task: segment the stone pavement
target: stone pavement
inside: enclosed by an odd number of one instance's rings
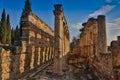
[[[54,70],[53,65],[53,64],[49,66],[48,67],[43,69],[42,71],[37,71],[31,74],[34,74],[34,76],[30,76],[23,79],[19,79],[22,80],[99,80],[99,78],[95,76],[92,70],[90,70],[92,69],[85,66],[87,68],[81,67],[81,70],[80,68],[76,68],[76,67],[71,65],[67,65],[66,70],[64,70],[63,74],[58,76],[59,75],[55,75],[53,72],[53,68]],[[37,74],[34,73],[38,72],[37,73]]]
[[[37,80],[76,80],[72,72],[68,69],[68,71],[64,72],[63,75],[61,75],[57,76],[53,74],[53,70],[51,69],[53,69],[53,65],[51,66],[50,66],[35,76],[33,78]]]

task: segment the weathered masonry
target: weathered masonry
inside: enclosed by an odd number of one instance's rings
[[[30,69],[32,69],[36,67],[38,65],[40,65],[46,62],[47,61],[51,60],[53,57],[53,41],[54,33],[52,29],[39,18],[35,15],[32,13],[24,13],[21,18],[22,34],[22,41],[21,39],[22,47],[22,52],[21,57],[22,59],[24,54],[26,58],[25,62],[26,60],[26,64],[23,66],[21,66],[20,71],[23,72],[25,71],[23,70],[28,70],[23,68],[26,66],[28,68],[28,65]]]
[[[39,18],[35,15],[32,13],[24,13],[23,15],[22,13],[21,20],[22,33],[21,42],[21,49],[19,46],[20,51],[15,51],[15,48],[14,51],[16,54],[15,54],[11,51],[10,50],[6,50],[2,48],[0,48],[0,80],[8,80],[6,79],[12,80],[16,80],[26,74],[30,71],[33,70],[47,62],[53,59],[54,48],[53,45],[54,37],[54,33],[52,29]]]
[[[103,78],[100,79],[109,79],[111,80],[113,78],[112,65],[112,55],[109,53],[107,53],[107,46],[106,41],[107,43],[106,36],[106,27],[105,16],[101,15],[96,18],[98,19],[91,18],[85,23],[82,24],[84,27],[80,30],[81,32],[79,41],[77,43],[76,48],[73,49],[73,53],[75,53],[79,55],[79,59],[78,61],[85,64],[95,67],[96,72],[99,72],[102,76]],[[108,76],[103,76],[106,75]]]
[[[115,79],[116,80],[120,80],[120,35],[119,37],[118,35],[117,40],[111,42],[111,48],[112,58],[113,68]]]
[[[79,50],[78,53],[79,54],[84,57],[87,57],[91,60],[95,58],[98,58],[100,54],[108,52],[107,51],[107,49],[106,40],[107,42],[106,37],[106,29],[105,20],[105,16],[101,16],[103,15],[99,16],[98,17],[97,19],[91,18],[88,20],[88,22],[81,24],[85,27],[80,30],[81,31],[80,38],[78,42],[77,49]]]
[[[70,46],[69,45],[69,41],[70,43],[69,38],[69,32],[67,22],[65,18],[64,13],[62,7],[62,5],[54,5],[55,9],[54,12],[55,18],[55,22],[54,26],[55,24],[54,29],[55,27],[54,36],[54,43],[55,41],[54,45],[55,43],[54,48],[54,73],[60,75],[62,74],[62,71],[65,67],[66,55],[69,51]]]
[[[16,80],[27,74],[29,73],[27,72],[34,71],[38,67],[54,59],[54,69],[53,69],[55,73],[60,74],[62,73],[62,70],[65,65],[66,54],[69,52],[69,32],[67,22],[64,16],[62,6],[60,5],[55,5],[55,9],[54,13],[55,17],[55,31],[54,31],[44,22],[34,14],[31,12],[27,12],[23,13],[20,20],[20,24],[22,32],[21,37],[21,45],[18,47],[16,47],[12,46],[16,49],[14,49],[15,54],[13,54],[12,50],[6,50],[2,48],[0,48],[0,80]]]

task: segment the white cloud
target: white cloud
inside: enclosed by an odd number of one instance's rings
[[[103,7],[88,15],[91,17],[95,17],[99,15],[104,15],[112,10],[115,6],[113,5],[108,5],[104,6],[101,6]]]
[[[118,18],[114,20],[114,22],[120,25],[120,18]]]
[[[111,3],[113,0],[105,0],[107,3]]]
[[[107,3],[117,2],[119,4],[120,1],[118,0],[105,0],[106,4]]]
[[[108,29],[115,30],[116,29],[120,29],[120,18],[116,18],[118,19],[114,19],[112,22],[108,23],[107,24]]]
[[[71,42],[73,37],[77,37],[80,33],[80,31],[79,31],[82,27],[82,23],[80,22],[72,24],[71,23],[70,29],[69,27],[70,32],[70,36],[71,38],[70,40]]]
[[[118,19],[114,19],[113,21],[106,24],[107,26],[107,31],[108,37],[107,35],[108,40],[107,44],[110,45],[111,41],[115,40],[118,35],[119,37],[120,33],[120,18],[116,18]]]
[[[80,29],[82,27],[82,23],[75,23],[77,24],[73,24],[70,26],[74,29]]]

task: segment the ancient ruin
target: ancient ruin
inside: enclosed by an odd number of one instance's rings
[[[116,37],[119,39],[112,41],[110,46],[109,49],[110,51],[107,50],[107,44],[106,23],[106,18],[104,15],[100,15],[96,18],[89,18],[88,21],[82,24],[83,28],[80,29],[80,34],[79,39],[76,40],[74,46],[70,47],[70,34],[68,25],[64,13],[63,8],[61,4],[56,4],[53,11],[54,17],[54,30],[53,30],[42,20],[36,15],[35,14],[31,12],[31,9],[26,12],[24,10],[20,18],[21,35],[20,38],[19,45],[0,44],[0,80],[53,80],[120,80],[120,36]]]
[[[53,6],[55,7],[54,13],[55,17],[55,30],[54,34],[55,32],[54,37],[54,43],[55,41],[54,50],[54,72],[57,74],[62,74],[62,70],[64,69],[66,63],[65,60],[66,62],[66,57],[65,57],[68,52],[69,52],[69,46],[70,48],[69,43],[70,45],[69,41],[70,43],[69,36],[69,32],[67,22],[65,18],[64,13],[62,7],[62,5],[57,5]]]
[[[112,41],[111,43],[111,47],[112,59],[113,70],[114,72],[115,80],[119,80],[120,78],[120,59],[119,61],[120,57],[120,36],[118,36],[116,41]]]
[[[54,31],[44,22],[41,19],[31,12],[27,13],[27,12],[22,14],[20,21],[20,25],[22,29],[21,41],[20,42],[19,51],[15,51],[15,55],[11,54],[14,53],[10,50],[6,51],[6,50],[1,48],[0,51],[1,55],[0,56],[0,80],[4,80],[8,79],[13,80],[17,79],[31,71],[35,70],[38,67],[54,59],[55,65],[55,69],[54,73],[57,74],[61,74],[63,67],[64,65],[65,67],[65,62],[66,58],[65,57],[66,55],[69,51],[69,43],[70,45],[69,36],[69,32],[67,22],[64,16],[63,10],[62,9],[62,5],[55,5],[55,12],[54,10],[55,18],[55,31]]]
[[[88,22],[81,24],[85,27],[80,30],[81,31],[80,38],[78,43],[78,47],[77,47],[79,51],[78,51],[81,56],[88,57],[89,55],[89,58],[96,58],[94,57],[98,58],[96,57],[100,55],[98,54],[106,53],[107,48],[106,41],[106,31],[105,20],[105,16],[98,16],[98,17],[97,19],[91,18],[88,20]]]
[[[89,65],[95,68],[96,72],[97,72],[101,73],[98,75],[102,75],[102,77],[98,76],[102,79],[113,79],[112,63],[112,55],[109,53],[107,53],[106,32],[106,27],[105,16],[101,15],[96,19],[92,18],[91,18],[85,23],[81,24],[85,27],[80,30],[81,31],[80,38],[76,45],[76,46],[78,46],[73,49],[73,53],[78,54],[79,58],[78,59],[78,64],[79,62],[83,64]],[[108,75],[106,76],[103,75]]]
[[[22,46],[22,53],[23,55],[27,55],[28,56],[27,61],[28,61],[27,63],[31,64],[30,65],[30,69],[34,68],[35,65],[39,65],[47,61],[52,59],[53,57],[53,41],[54,33],[51,28],[47,25],[40,19],[35,15],[32,13],[28,13],[30,14],[23,14],[21,18],[22,34],[21,40]],[[31,60],[31,63],[29,63],[30,62]],[[34,63],[35,62],[37,63]]]

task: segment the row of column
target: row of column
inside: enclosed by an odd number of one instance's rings
[[[33,46],[29,46],[28,48],[27,46],[26,52],[22,52],[20,58],[20,63],[21,61],[20,66],[20,70],[21,74],[23,72],[25,72],[25,70],[29,70],[33,69],[38,66],[43,64],[52,59],[53,59],[53,47],[52,46],[38,47]]]

